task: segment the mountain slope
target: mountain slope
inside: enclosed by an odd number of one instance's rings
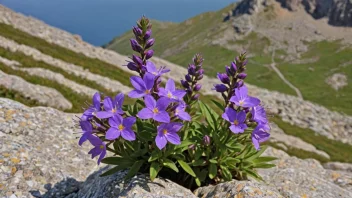
[[[156,55],[175,63],[186,67],[193,54],[197,52],[203,53],[206,58],[205,64],[207,75],[214,76],[219,71],[240,51],[244,49],[249,53],[251,64],[248,68],[248,82],[264,88],[292,95],[297,95],[296,87],[305,99],[318,103],[336,111],[352,114],[352,86],[348,86],[352,81],[352,33],[352,28],[332,26],[326,17],[314,18],[304,5],[306,1],[300,2],[293,8],[294,3],[287,2],[282,8],[283,3],[272,0],[244,0],[237,4],[230,5],[222,10],[202,14],[178,24],[169,24],[162,27],[160,22],[155,25],[157,29],[154,34],[157,40]],[[129,45],[130,32],[116,38],[105,47],[123,54],[130,54]],[[349,25],[349,19],[335,19],[334,25],[342,24]],[[310,6],[316,5],[314,13],[320,12],[320,0]],[[347,5],[342,9],[349,14],[351,9]],[[327,17],[336,18],[336,14],[330,13]],[[333,76],[343,76],[336,80]],[[288,85],[284,80],[290,81]],[[341,85],[336,88],[335,84]],[[337,2],[336,5],[342,4]]]

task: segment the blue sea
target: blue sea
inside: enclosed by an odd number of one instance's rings
[[[120,35],[129,30],[143,14],[150,18],[164,21],[181,22],[191,17],[206,11],[216,11],[236,1],[234,0],[0,0],[0,4],[4,5],[18,12],[35,17],[51,25],[65,30],[72,33],[81,35],[84,40],[94,45],[99,46],[107,43],[116,36]]]

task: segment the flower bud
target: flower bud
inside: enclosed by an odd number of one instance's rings
[[[233,74],[236,73],[237,69],[236,63],[234,62],[232,62],[231,65],[231,71]]]
[[[242,66],[246,66],[248,62],[247,58],[243,63]]]
[[[144,36],[145,41],[146,40],[150,38],[152,33],[152,30],[150,29],[148,30],[147,30]]]
[[[151,49],[146,52],[145,53],[146,59],[150,59],[154,54],[154,50],[152,49]]]
[[[155,42],[155,40],[156,39],[153,38],[149,39],[146,43],[145,48],[147,49],[153,46]]]
[[[198,80],[199,80],[203,79],[203,75],[200,75],[195,78]]]
[[[142,60],[139,56],[133,55],[132,54],[132,58],[133,62],[140,66],[143,65],[143,61]]]
[[[192,77],[188,74],[184,76],[186,77],[185,78],[187,82],[192,82]]]
[[[195,73],[198,75],[203,75],[204,73],[204,69],[200,69]]]
[[[204,145],[208,146],[209,144],[210,146],[210,137],[207,135],[206,134],[203,138],[203,141]]]
[[[219,80],[223,83],[228,84],[230,83],[230,80],[227,74],[223,73],[218,73],[217,76]]]
[[[137,38],[138,37],[141,36],[143,32],[142,31],[139,27],[133,27],[133,32]]]
[[[143,49],[142,48],[135,39],[130,39],[131,46],[133,50],[140,53],[140,51],[141,53]]]
[[[195,145],[194,144],[190,144],[192,145],[188,145],[190,146],[188,147],[190,150],[194,150],[195,149]]]
[[[199,91],[201,89],[202,85],[200,84],[196,84],[194,88],[194,91]]]
[[[240,79],[245,79],[247,75],[246,73],[240,73],[240,75],[239,73],[237,77]]]
[[[187,81],[183,80],[181,80],[181,83],[184,88],[189,88],[189,85]]]
[[[243,86],[243,81],[241,80],[237,82],[236,81],[235,88],[239,88]]]
[[[188,95],[192,95],[193,91],[190,89],[188,87],[186,91]]]
[[[226,85],[222,84],[215,84],[213,90],[217,90],[215,91],[222,93],[228,90],[228,87]]]
[[[138,71],[139,69],[137,65],[133,62],[129,62],[127,65],[128,68],[133,71]]]
[[[200,96],[200,94],[195,94],[197,95],[192,96],[191,100],[198,100]]]
[[[193,76],[196,74],[196,70],[195,72],[196,68],[194,65],[189,65],[188,69],[188,73]]]
[[[229,66],[225,66],[225,69],[228,76],[232,76],[233,74]]]

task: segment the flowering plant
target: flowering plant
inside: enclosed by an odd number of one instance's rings
[[[214,86],[214,90],[221,93],[223,102],[213,100],[213,105],[218,110],[213,110],[209,105],[199,101],[201,86],[200,81],[203,77],[203,59],[200,54],[196,54],[193,59],[193,63],[188,66],[188,73],[180,83],[183,88],[178,89],[175,82],[171,79],[166,81],[165,88],[162,84],[161,76],[170,71],[164,67],[158,69],[150,60],[154,53],[151,47],[155,44],[155,39],[151,37],[151,22],[143,16],[132,30],[136,38],[130,40],[132,48],[139,55],[132,55],[131,60],[127,65],[129,69],[134,71],[139,75],[129,78],[134,89],[127,96],[137,99],[134,105],[123,105],[125,95],[120,93],[113,98],[106,96],[102,101],[99,92],[94,95],[92,105],[87,108],[80,119],[80,125],[83,132],[78,144],[88,141],[95,147],[88,152],[94,157],[99,156],[97,164],[101,162],[116,166],[104,173],[103,176],[111,174],[124,169],[129,169],[125,179],[131,178],[139,172],[144,173],[149,173],[152,181],[158,174],[190,188],[208,184],[213,184],[234,179],[245,179],[249,176],[259,179],[261,178],[256,171],[257,168],[269,168],[275,165],[267,163],[275,159],[271,157],[260,157],[266,147],[260,148],[260,143],[265,141],[271,136],[268,132],[270,129],[264,108],[262,107],[258,98],[249,96],[247,88],[243,81],[246,77],[245,71],[247,62],[245,53],[238,56],[230,66],[226,66],[226,73],[218,73],[217,77],[222,82]],[[106,157],[107,150],[111,152],[112,156]]]

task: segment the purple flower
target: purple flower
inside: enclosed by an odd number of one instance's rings
[[[79,141],[79,145],[81,146],[89,137],[90,136],[92,135],[93,128],[90,122],[88,121],[80,121],[80,126],[82,130],[83,133],[82,136]]]
[[[252,142],[256,150],[260,150],[260,143],[261,143],[269,139],[270,135],[270,134],[266,132],[265,126],[264,126],[260,124],[253,130],[251,137],[252,135]]]
[[[158,133],[155,139],[155,140],[157,146],[160,150],[164,148],[166,146],[167,142],[169,142],[175,145],[177,145],[181,144],[181,142],[180,138],[177,133],[183,126],[181,123],[169,123],[165,124],[165,123],[158,126],[157,131]]]
[[[137,71],[137,73],[139,69],[136,63],[132,62],[128,62],[127,66],[130,70],[135,71]]]
[[[147,30],[144,36],[145,41],[146,40],[150,38],[152,33],[152,30],[150,29],[148,30]]]
[[[218,73],[217,76],[219,80],[223,83],[228,84],[230,83],[230,80],[227,74],[223,73]]]
[[[137,117],[141,118],[142,119],[148,119],[152,118],[157,121],[160,122],[168,123],[170,122],[170,118],[167,112],[165,111],[169,104],[169,99],[165,98],[161,98],[157,101],[151,96],[150,95],[146,95],[144,98],[146,108],[144,108],[140,111],[138,112]]]
[[[218,92],[222,93],[228,90],[228,87],[226,85],[222,84],[216,84],[213,86],[215,87],[211,89],[218,91],[216,92]]]
[[[185,76],[186,81],[191,83],[192,81],[192,77],[188,74],[186,75]]]
[[[143,51],[142,47],[140,46],[138,42],[134,39],[130,39],[130,43],[132,48],[134,51],[139,52]]]
[[[240,73],[240,75],[239,73],[237,77],[240,79],[245,79],[247,75],[246,73]]]
[[[139,56],[133,55],[132,54],[132,59],[134,63],[140,66],[143,65],[143,61]]]
[[[237,134],[238,133],[243,133],[244,131],[247,127],[248,126],[244,123],[246,118],[246,113],[243,111],[237,112],[233,109],[228,107],[225,110],[225,111],[222,116],[222,118],[230,122],[231,124],[231,126],[229,127],[232,132]]]
[[[194,91],[199,91],[201,89],[202,85],[200,84],[196,84],[194,88]]]
[[[96,113],[97,112],[101,110],[101,97],[99,92],[96,92],[93,96],[92,100],[93,104],[93,105],[89,107],[86,111],[85,110],[82,116],[81,115],[81,120],[84,121],[88,120],[93,117]]]
[[[186,105],[184,102],[182,102],[176,107],[175,112],[175,114],[178,118],[182,120],[189,121],[191,120],[191,116],[186,112],[185,113]]]
[[[143,78],[136,76],[132,76],[130,79],[131,83],[134,87],[135,89],[130,92],[129,92],[128,96],[132,98],[140,98],[142,97],[150,94],[152,89],[154,85],[154,77],[152,74],[148,73],[146,73]]]
[[[265,110],[262,106],[258,105],[259,106],[252,107],[251,113],[252,115],[252,119],[259,123],[268,123],[268,121]]]
[[[142,31],[139,27],[133,27],[133,32],[135,35],[136,36],[141,36],[143,32]]]
[[[116,114],[121,114],[125,113],[122,110],[122,105],[124,100],[124,96],[121,92],[120,94],[116,95],[114,100],[111,99],[111,97],[107,97],[105,98],[103,103],[104,105],[104,111],[100,111],[96,113],[96,115],[97,117],[102,119],[111,117]]]
[[[87,153],[92,155],[92,159],[97,156],[100,155],[98,159],[98,165],[100,164],[101,160],[105,157],[106,153],[106,146],[105,144],[100,138],[93,135],[88,138],[89,142],[95,147]]]
[[[146,59],[150,59],[154,54],[154,50],[152,49],[148,50],[146,53],[145,51],[145,55]]]
[[[189,85],[187,81],[183,80],[181,80],[181,83],[184,88],[189,88],[190,85]]]
[[[245,107],[252,107],[257,106],[260,102],[260,100],[254,97],[251,97],[246,94],[248,94],[248,90],[246,86],[244,85],[240,88],[236,88],[235,91],[235,96],[231,97],[230,101],[234,103],[238,106]]]
[[[110,140],[114,140],[120,137],[120,134],[125,140],[132,141],[136,139],[136,137],[134,131],[131,129],[132,125],[136,122],[136,118],[135,117],[131,117],[123,118],[122,116],[118,115],[114,115],[113,117],[109,119],[109,123],[111,127],[107,132],[106,135],[106,139]]]
[[[156,39],[152,38],[148,40],[147,41],[145,47],[147,49],[153,46],[155,42],[155,40]]]
[[[161,97],[165,97],[171,100],[172,101],[176,102],[177,101],[182,100],[182,99],[186,93],[184,90],[176,90],[175,86],[175,82],[171,79],[169,79],[166,84],[165,88],[160,88],[158,95]]]
[[[148,72],[154,75],[155,77],[159,77],[161,75],[170,71],[169,69],[165,69],[165,67],[161,67],[160,69],[157,69],[153,62],[149,61],[148,60],[146,64],[147,72]]]

